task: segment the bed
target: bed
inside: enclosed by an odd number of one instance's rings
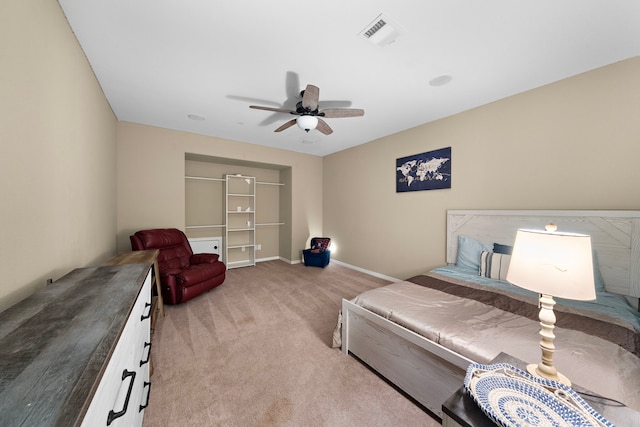
[[[597,298],[595,303],[559,300],[555,308],[556,317],[554,365],[577,384],[640,411],[640,317],[638,310],[640,291],[640,211],[506,211],[452,210],[447,212],[447,232],[446,265],[415,277],[366,292],[349,301],[343,300],[333,344],[345,353],[356,357],[432,413],[442,418],[442,403],[461,386],[469,362],[488,363],[502,352],[528,362],[538,362],[540,358],[537,295],[492,277],[505,273],[484,271],[479,276],[481,255],[497,257],[512,245],[518,228],[543,229],[546,223],[555,223],[561,231],[589,234],[592,241]]]

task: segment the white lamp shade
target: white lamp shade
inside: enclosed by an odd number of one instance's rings
[[[591,239],[589,235],[530,230],[518,230],[506,279],[517,286],[542,294],[563,298],[578,300],[595,300],[595,289],[593,273],[593,260],[591,246]]]
[[[296,120],[297,125],[302,129],[306,131],[312,130],[316,128],[318,121],[317,117],[308,115],[301,115],[303,116],[299,116]]]

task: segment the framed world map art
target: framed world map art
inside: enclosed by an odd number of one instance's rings
[[[396,159],[396,192],[402,192],[441,189],[451,188],[451,147],[440,149]]]

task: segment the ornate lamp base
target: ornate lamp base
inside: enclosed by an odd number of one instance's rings
[[[568,386],[571,387],[572,383],[566,376],[556,371],[554,375],[549,375],[540,370],[538,364],[527,364],[527,371],[532,375],[541,378],[549,379],[555,381],[559,382]]]

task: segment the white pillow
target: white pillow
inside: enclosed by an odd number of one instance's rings
[[[479,276],[481,276],[495,279],[505,281],[509,266],[511,255],[495,253],[486,251],[481,251],[480,262]]]

